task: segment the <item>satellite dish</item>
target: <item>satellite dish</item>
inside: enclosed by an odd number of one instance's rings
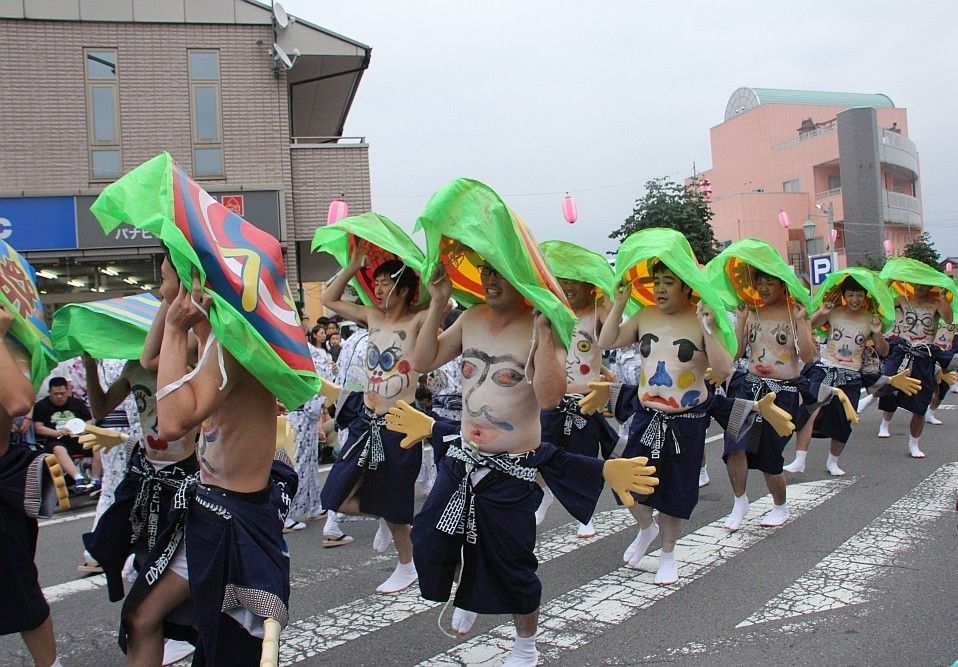
[[[274,54],[274,65],[278,62],[282,62],[286,69],[292,68],[293,62],[287,54],[277,43],[273,43],[272,47]]]
[[[272,11],[275,24],[281,29],[284,29],[288,27],[290,23],[290,18],[281,4],[277,2],[273,2]]]

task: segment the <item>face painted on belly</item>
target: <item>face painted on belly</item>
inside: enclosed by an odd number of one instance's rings
[[[861,367],[862,357],[865,345],[870,338],[869,318],[854,319],[833,315],[830,320],[830,327],[823,357],[840,366],[856,370]]]
[[[940,322],[935,339],[935,346],[946,351],[951,348],[956,335],[958,332],[958,324],[953,323],[946,325]]]
[[[937,316],[935,307],[909,302],[904,302],[896,306],[896,328],[899,336],[911,344],[923,343],[932,343],[937,329]]]
[[[677,321],[674,326],[657,327],[656,333],[647,332],[639,336],[639,350],[642,360],[639,381],[639,396],[642,406],[670,413],[681,412],[694,407],[703,401],[707,392],[704,383],[704,373],[707,363],[701,338],[694,339],[682,336],[689,333],[688,327],[683,333],[681,324]]]
[[[583,325],[592,326],[592,316],[579,321],[578,326],[574,331],[566,362],[566,376],[569,383],[584,384],[598,377],[601,363],[601,350],[598,346],[592,331]]]
[[[368,404],[375,406],[387,401],[394,400],[410,387],[411,364],[407,358],[407,352],[404,348],[407,338],[406,332],[402,330],[387,331],[375,330],[370,333],[365,365],[367,375],[366,400]]]
[[[515,429],[513,424],[501,414],[506,411],[513,391],[525,391],[524,362],[512,355],[491,355],[474,347],[463,350],[461,366],[463,386],[463,433],[470,442],[480,446],[495,443],[499,438]]]
[[[749,356],[753,374],[764,377],[774,377],[781,368],[793,364],[796,360],[794,342],[791,326],[787,322],[763,321],[756,321],[749,324],[748,334]]]

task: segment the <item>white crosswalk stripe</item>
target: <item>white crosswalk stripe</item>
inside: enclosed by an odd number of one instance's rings
[[[738,555],[779,529],[760,528],[756,519],[772,508],[770,495],[752,503],[744,528],[732,534],[723,527],[724,519],[711,523],[680,539],[675,549],[681,578],[677,584],[665,587],[653,584],[657,551],[642,561],[643,571],[621,568],[570,591],[543,605],[540,611],[538,647],[544,657],[555,660],[565,653],[585,646],[607,630],[631,618],[641,610],[670,595]],[[486,667],[499,664],[512,648],[515,636],[513,623],[506,623],[420,663],[420,667],[459,665]],[[794,519],[822,504],[853,483],[854,477],[794,484],[788,487],[790,511]]]
[[[879,592],[875,584],[878,577],[893,570],[901,561],[903,553],[918,546],[929,532],[933,523],[946,513],[954,510],[955,494],[958,489],[958,462],[941,467],[910,492],[883,512],[870,524],[850,538],[789,587],[736,627],[742,627],[865,603],[875,598]]]

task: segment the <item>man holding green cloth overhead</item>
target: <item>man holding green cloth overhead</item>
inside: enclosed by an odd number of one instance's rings
[[[728,395],[756,400],[772,392],[776,393],[775,404],[792,415],[797,415],[802,395],[808,384],[801,374],[804,365],[815,358],[817,350],[808,322],[809,294],[772,246],[758,239],[744,239],[729,246],[706,266],[705,274],[710,283],[718,288],[728,306],[739,306],[736,329],[740,354],[748,360],[748,372],[735,372],[728,387]],[[761,520],[761,526],[781,526],[789,517],[786,501],[786,484],[783,472],[783,451],[791,434],[780,435],[767,423],[741,437],[725,433],[725,460],[735,500],[724,527],[734,531],[740,528],[748,509],[746,482],[749,469],[758,469],[763,473],[774,504],[773,509]],[[815,403],[817,398],[805,393],[806,402]]]
[[[284,451],[276,450],[276,399],[294,410],[322,388],[314,369],[286,279],[280,245],[276,239],[237,216],[204,191],[165,153],[141,165],[103,191],[91,209],[108,233],[124,222],[153,233],[168,250],[167,264],[175,271],[179,289],[167,311],[159,354],[157,404],[159,437],[170,443],[202,425],[198,446],[200,473],[178,496],[176,521],[185,521],[185,541],[172,553],[166,553],[147,569],[147,577],[157,581],[145,602],[130,622],[132,643],[138,631],[191,597],[198,640],[194,664],[257,665],[263,644],[275,645],[271,630],[288,622],[289,554],[282,532],[291,497],[296,493],[297,477]],[[194,371],[188,365],[189,330],[199,334],[201,355]],[[167,569],[181,548],[185,553],[188,581]],[[163,643],[152,641],[141,658],[143,664],[157,664]]]
[[[612,385],[609,402],[620,422],[632,417],[627,443],[614,451],[614,456],[644,456],[655,466],[660,482],[653,495],[636,499],[638,503],[629,508],[639,525],[638,535],[622,557],[628,567],[635,568],[661,530],[663,548],[654,581],[661,586],[677,582],[679,574],[674,549],[684,521],[689,519],[698,499],[700,474],[707,430],[714,416],[730,434],[747,429],[752,418],[747,416],[754,406],[750,401],[716,395],[709,381],[708,368],[720,378],[730,374],[736,341],[721,299],[703,277],[685,236],[672,229],[652,228],[631,234],[617,251],[616,274],[620,281],[615,300],[598,340],[601,347],[614,349],[638,343],[642,360],[638,385]],[[623,312],[630,301],[639,311],[620,325]],[[583,402],[587,406],[596,400],[591,393]],[[658,522],[653,517],[653,510],[658,510]]]
[[[611,379],[611,375],[602,365],[602,349],[598,343],[598,334],[608,314],[615,283],[612,268],[604,257],[574,244],[563,241],[546,241],[539,246],[577,318],[566,358],[566,393],[557,409],[541,412],[542,440],[561,447],[567,451],[596,458],[601,450],[603,458],[608,458],[618,439],[618,435],[601,413],[583,415],[577,402],[589,391],[588,383],[602,378]],[[537,524],[541,523],[554,497],[546,486],[542,503],[536,513]],[[578,525],[577,536],[581,538],[592,538],[596,533],[591,521]]]
[[[449,437],[449,450],[439,464],[434,488],[414,522],[412,537],[420,589],[425,599],[448,601],[456,570],[462,566],[451,627],[460,634],[467,632],[478,614],[514,614],[518,639],[504,665],[513,667],[537,664],[536,636],[541,589],[534,550],[536,533],[534,513],[544,495],[535,480],[540,473],[560,501],[580,523],[590,520],[606,476],[615,490],[631,501],[630,490],[653,491],[644,460],[601,461],[570,453],[542,440],[538,411],[556,409],[566,391],[565,363],[574,317],[527,228],[492,190],[475,180],[459,179],[436,192],[417,223],[427,236],[427,279],[432,300],[415,348],[414,368],[425,373],[462,354],[463,419],[460,433]],[[450,327],[439,335],[443,307],[451,293],[470,308]],[[397,423],[409,406],[390,409],[391,428],[404,429]]]

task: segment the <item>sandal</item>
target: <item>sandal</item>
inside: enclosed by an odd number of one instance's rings
[[[331,548],[349,544],[353,542],[353,538],[344,533],[338,536],[332,536],[324,534],[323,545],[324,548]]]
[[[87,574],[99,574],[104,572],[103,568],[94,560],[90,558],[85,558],[84,562],[77,566],[78,573]]]
[[[290,521],[284,524],[283,533],[288,533],[303,530],[307,527],[305,523],[298,521]]]

